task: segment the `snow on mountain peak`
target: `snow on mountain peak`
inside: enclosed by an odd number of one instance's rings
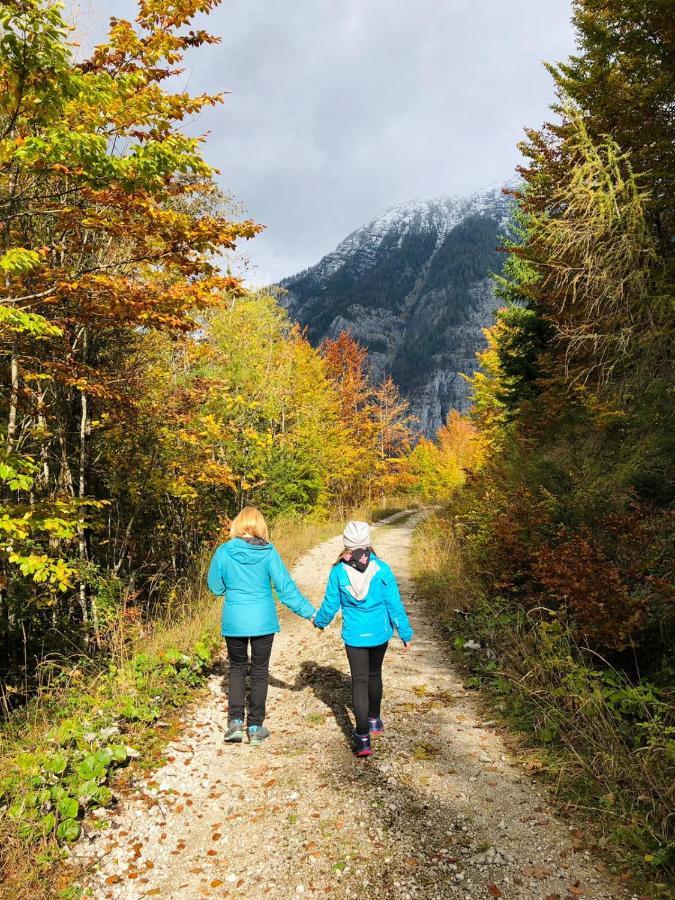
[[[398,247],[411,231],[418,233],[430,232],[436,234],[436,248],[440,247],[448,232],[468,216],[493,212],[503,222],[508,214],[508,200],[504,197],[501,186],[492,186],[466,196],[441,196],[432,198],[418,197],[390,208],[346,237],[335,249],[309,270],[319,285],[325,282],[328,278],[348,263],[355,271],[367,271],[382,245],[390,236],[395,238],[394,244]]]

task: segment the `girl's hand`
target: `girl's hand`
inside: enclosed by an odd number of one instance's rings
[[[403,652],[407,652],[409,649],[409,642],[402,642],[403,644]]]

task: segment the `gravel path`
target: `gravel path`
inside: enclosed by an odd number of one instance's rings
[[[192,712],[179,741],[168,748],[168,764],[127,798],[104,833],[93,829],[72,855],[91,869],[85,888],[97,898],[191,898],[236,896],[292,898],[303,896],[398,898],[619,898],[627,896],[586,851],[583,837],[556,818],[544,792],[513,763],[493,723],[483,721],[451,665],[437,633],[413,598],[408,561],[413,523],[410,519],[377,528],[375,536],[377,551],[394,566],[417,635],[407,655],[394,640],[385,660],[385,735],[378,739],[373,758],[355,761],[345,740],[350,729],[348,668],[337,625],[320,635],[305,621],[287,614],[273,652],[267,722],[273,737],[259,748],[222,743],[226,709],[222,677],[211,679],[209,700]],[[304,591],[317,603],[342,542],[333,538],[306,554],[293,573]]]

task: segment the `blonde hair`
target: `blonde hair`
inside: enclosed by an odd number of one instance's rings
[[[261,512],[256,507],[248,506],[243,508],[230,524],[230,538],[256,537],[269,543],[269,533],[267,524]]]

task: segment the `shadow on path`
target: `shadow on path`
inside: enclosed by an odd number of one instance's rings
[[[269,686],[296,692],[301,691],[308,687],[312,690],[316,698],[330,710],[346,739],[350,742],[354,727],[348,711],[351,705],[351,678],[332,666],[324,666],[312,661],[303,662],[293,683],[284,681],[270,674],[269,679]],[[220,691],[227,698],[229,674],[227,663],[216,672],[220,677]],[[247,703],[248,701],[248,682],[247,684]]]
[[[293,691],[300,691],[309,686],[316,697],[321,703],[329,708],[347,741],[351,741],[353,726],[348,709],[351,703],[351,678],[332,666],[323,666],[311,661],[304,661],[301,666],[294,683],[288,683],[270,675],[269,682],[271,686]]]

